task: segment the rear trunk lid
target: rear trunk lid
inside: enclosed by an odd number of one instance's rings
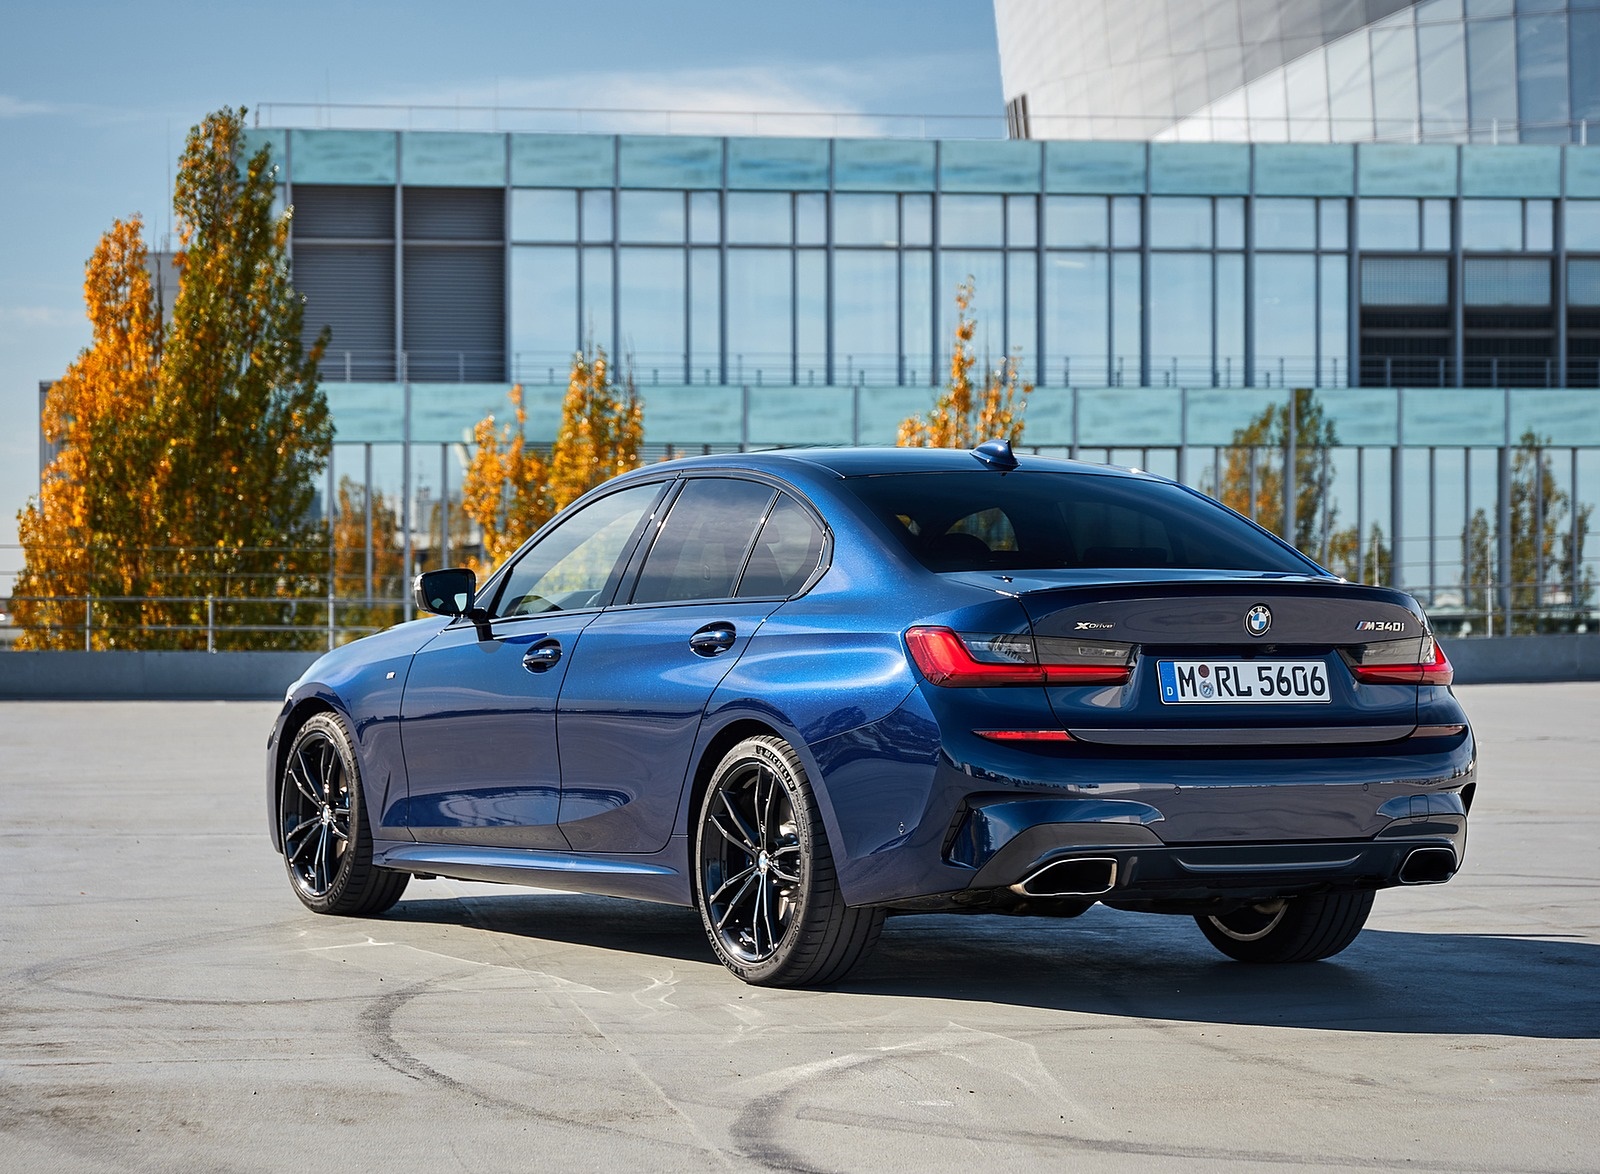
[[[1034,576],[957,575],[1017,595],[1030,620],[1040,661],[1051,660],[1051,648],[1075,655],[1094,645],[1127,649],[1133,670],[1126,685],[1052,685],[1045,688],[1055,715],[1076,740],[1113,746],[1251,746],[1380,743],[1407,738],[1416,728],[1419,688],[1415,677],[1375,670],[1372,661],[1411,666],[1433,652],[1431,633],[1416,601],[1399,591],[1304,576],[1186,571],[1174,574],[1142,573],[1136,583],[1099,573]]]

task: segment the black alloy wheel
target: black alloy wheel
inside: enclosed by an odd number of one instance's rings
[[[843,902],[822,823],[797,754],[779,738],[766,736],[746,739],[731,750],[716,770],[702,803],[697,838],[696,896],[708,937],[721,962],[745,981],[764,985],[793,986],[836,981],[864,957],[878,937],[883,918],[882,910],[848,908]]]
[[[410,875],[372,866],[372,844],[361,802],[360,775],[351,737],[341,717],[326,712],[313,715],[298,731],[287,753],[279,784],[283,856],[295,893],[308,908],[325,914],[369,915],[384,912],[400,899]]]
[[[1195,919],[1204,935],[1220,951],[1235,960],[1253,963],[1295,963],[1315,961],[1335,955],[1350,945],[1363,927],[1374,902],[1374,890],[1294,896],[1253,904],[1219,915],[1198,915]]]

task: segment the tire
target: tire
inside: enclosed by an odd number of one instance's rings
[[[695,896],[708,938],[720,961],[745,983],[771,986],[821,985],[838,981],[867,956],[879,937],[885,914],[881,909],[847,907],[841,894],[826,833],[802,764],[792,748],[778,736],[751,737],[732,748],[715,771],[701,805],[695,840]]]
[[[354,741],[342,717],[328,711],[311,716],[297,733],[289,749],[279,781],[279,824],[283,838],[283,855],[292,887],[303,904],[316,913],[371,917],[392,908],[404,891],[411,875],[374,866]]]
[[[1367,890],[1287,898],[1245,907],[1220,916],[1198,915],[1195,919],[1204,935],[1220,952],[1236,960],[1251,963],[1300,963],[1320,960],[1337,954],[1351,944],[1363,927],[1373,905],[1375,891]]]

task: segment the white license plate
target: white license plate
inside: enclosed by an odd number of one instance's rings
[[[1325,703],[1331,701],[1325,663],[1319,660],[1182,660],[1176,661],[1162,660],[1157,663],[1160,686],[1160,699],[1165,704],[1210,703]]]

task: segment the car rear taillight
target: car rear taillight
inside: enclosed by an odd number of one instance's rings
[[[1348,650],[1346,656],[1356,680],[1366,684],[1407,684],[1450,685],[1453,680],[1453,667],[1438,642],[1431,635],[1419,638],[1371,643]]]
[[[1122,685],[1130,681],[1133,646],[1054,638],[1038,639],[1029,636],[960,634],[944,627],[914,627],[906,632],[907,647],[916,666],[931,684],[946,687],[979,687],[1017,685]]]
[[[972,732],[983,739],[1001,743],[1063,743],[1076,740],[1064,729],[977,729]]]

